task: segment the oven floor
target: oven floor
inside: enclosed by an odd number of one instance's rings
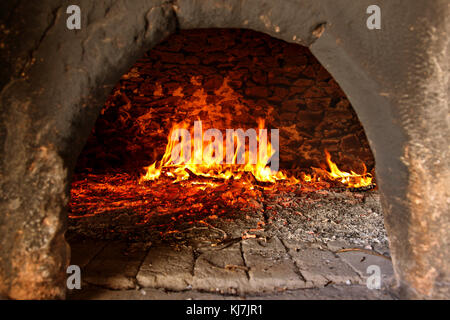
[[[266,240],[248,239],[212,247],[197,247],[173,244],[162,244],[154,245],[146,243],[119,241],[99,241],[87,240],[72,244],[72,264],[78,264],[82,269],[82,289],[70,291],[68,299],[238,299],[242,298],[275,299],[391,299],[386,289],[392,281],[393,271],[387,248],[364,248],[356,247],[341,241],[332,241],[327,244],[300,242],[274,237]],[[367,268],[370,264],[378,266],[381,272],[382,286],[380,290],[369,290],[366,285],[368,277]]]
[[[391,299],[385,288],[391,283],[393,273],[377,191],[354,193],[346,191],[316,190],[303,190],[266,190],[258,198],[262,205],[234,207],[235,211],[213,216],[202,214],[188,218],[179,218],[180,212],[173,214],[161,213],[143,223],[130,223],[134,216],[133,211],[115,210],[70,220],[67,238],[72,248],[72,263],[82,268],[82,289],[69,292],[69,299],[235,299],[243,298],[294,299]],[[383,285],[380,290],[369,290],[366,285],[369,274],[367,268],[372,265],[379,266]]]
[[[164,242],[193,245],[197,242],[216,244],[234,239],[277,237],[307,242],[341,240],[357,245],[388,245],[383,219],[383,215],[377,190],[362,192],[353,192],[343,189],[323,187],[325,183],[292,185],[280,183],[268,186],[242,181],[228,181],[212,186],[208,185],[209,181],[188,181],[174,184],[166,181],[138,184],[136,179],[126,174],[117,174],[105,175],[89,175],[73,184],[69,211],[68,239],[127,240],[137,242]]]

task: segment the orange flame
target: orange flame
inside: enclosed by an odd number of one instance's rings
[[[170,133],[168,143],[164,154],[161,160],[145,168],[147,172],[141,177],[141,181],[155,180],[159,178],[163,173],[168,176],[174,178],[176,182],[188,179],[192,175],[226,180],[234,178],[235,180],[243,178],[245,172],[251,173],[256,180],[263,182],[275,182],[279,180],[288,180],[293,183],[297,183],[300,181],[293,177],[289,178],[280,171],[273,172],[267,164],[276,151],[272,149],[272,144],[263,136],[256,136],[258,144],[258,151],[256,155],[253,150],[244,146],[246,163],[242,164],[237,164],[238,152],[241,142],[238,138],[234,142],[235,149],[231,164],[223,164],[226,146],[224,141],[217,143],[218,150],[213,148],[213,142],[203,141],[203,128],[202,131],[202,137],[197,137],[194,132],[192,146],[190,139],[181,139],[181,141],[174,140],[174,137],[178,137],[177,130],[187,128],[187,124],[183,123],[173,127]],[[172,158],[174,149],[181,160],[187,160],[177,164],[177,160]],[[264,129],[264,120],[258,119],[259,129]],[[185,153],[190,152],[191,155],[193,150],[193,156],[187,157]],[[251,163],[250,159],[256,159],[256,163]]]
[[[366,187],[372,185],[372,175],[369,173],[367,173],[367,167],[363,164],[364,170],[362,174],[358,174],[353,171],[348,172],[342,171],[338,168],[336,164],[331,160],[331,156],[327,150],[325,150],[326,160],[328,165],[330,169],[330,172],[317,168],[313,168],[318,174],[324,175],[331,180],[336,180],[347,186],[347,188],[357,188]]]
[[[294,177],[289,177],[281,171],[273,172],[267,164],[271,156],[275,153],[270,142],[260,144],[256,164],[252,164],[248,163],[244,165],[236,164],[238,147],[234,154],[232,164],[223,164],[216,158],[211,150],[211,144],[202,140],[198,142],[195,136],[193,144],[202,143],[202,148],[194,149],[194,155],[187,161],[175,165],[171,155],[175,147],[180,151],[180,158],[184,158],[184,150],[191,148],[190,141],[184,141],[183,139],[179,142],[172,139],[174,132],[179,129],[188,127],[184,123],[173,127],[169,136],[169,141],[162,159],[145,168],[146,172],[141,178],[139,182],[157,180],[162,174],[175,179],[175,182],[186,180],[192,175],[200,177],[207,177],[213,179],[219,179],[226,180],[233,179],[238,180],[244,177],[245,172],[251,173],[255,179],[261,182],[269,182],[273,183],[277,181],[284,180],[291,184],[297,184],[302,181]],[[335,163],[331,160],[331,155],[325,149],[326,161],[329,167],[330,171],[317,168],[312,168],[315,174],[313,176],[303,173],[302,182],[311,183],[321,181],[321,177],[334,181],[338,181],[348,188],[359,188],[371,186],[373,178],[371,174],[367,172],[366,166],[363,164],[364,171],[361,175],[351,170],[350,172],[341,171]],[[245,159],[250,159],[253,155],[251,150],[245,150]],[[225,143],[220,144],[220,154],[224,154]],[[264,120],[259,120],[259,129],[264,128]],[[214,182],[209,180],[208,185],[214,185]],[[239,140],[235,143],[239,146]],[[261,142],[258,136],[258,143]]]

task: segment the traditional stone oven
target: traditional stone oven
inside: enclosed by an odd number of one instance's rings
[[[238,83],[242,79],[229,79],[231,88],[244,89],[243,94],[256,101],[245,106],[252,112],[266,101],[294,111],[264,115],[286,132],[286,137],[301,135],[302,129],[298,115],[309,119],[310,129],[316,124],[323,127],[316,130],[323,136],[295,142],[301,151],[292,152],[292,140],[280,145],[282,165],[288,166],[308,159],[306,166],[317,165],[318,150],[326,146],[338,163],[353,163],[355,152],[372,170],[374,163],[365,135],[375,156],[377,178],[397,283],[398,294],[403,297],[424,298],[448,298],[448,192],[449,170],[446,160],[448,137],[448,51],[449,7],[447,1],[437,1],[432,4],[420,0],[405,8],[399,3],[378,1],[383,11],[383,26],[381,30],[368,30],[365,26],[365,9],[372,3],[326,2],[279,3],[270,1],[147,1],[131,4],[124,1],[98,2],[79,1],[83,21],[81,30],[68,30],[65,26],[65,5],[56,1],[38,5],[26,5],[20,2],[2,5],[0,49],[2,56],[0,139],[4,150],[1,165],[1,214],[0,291],[12,298],[60,298],[65,296],[65,269],[69,262],[69,249],[64,239],[66,228],[70,185],[78,157],[97,119],[97,128],[104,116],[97,117],[107,96],[122,74],[126,71],[126,90],[133,92],[133,73],[142,74],[145,66],[129,69],[141,55],[174,32],[180,38],[187,29],[206,28],[245,28],[265,33],[279,39],[306,46],[329,72],[314,61],[308,64],[316,80],[327,84],[333,92],[317,96],[320,85],[298,97],[292,95],[283,100],[289,88],[283,87],[282,76],[254,72],[245,87]],[[332,104],[342,115],[348,116],[348,132],[343,130],[338,138],[326,130],[323,118],[337,113],[327,109]],[[194,64],[180,58],[171,46],[177,46],[178,41],[170,41],[153,51],[157,59]],[[291,58],[293,74],[298,74],[295,66],[305,65],[297,49],[281,42],[284,54]],[[202,87],[215,91],[223,86],[223,79],[212,76],[202,80]],[[107,103],[126,104],[128,97],[116,87]],[[210,59],[226,64],[226,54],[209,54]],[[169,87],[171,103],[180,98],[177,87]],[[222,33],[224,39],[234,33],[250,34],[255,31],[234,30]],[[153,94],[160,90],[151,78],[147,90]],[[363,126],[364,132],[347,100],[335,80],[345,92]],[[308,88],[307,76],[293,87]],[[107,155],[88,167],[102,166],[98,161],[112,160]],[[85,157],[81,156],[77,168],[86,167]],[[265,62],[282,65],[284,57]],[[96,144],[89,140],[85,153]],[[134,106],[140,102],[138,95],[132,99]],[[153,65],[150,73],[153,77],[158,67]],[[262,41],[268,36],[252,35]]]

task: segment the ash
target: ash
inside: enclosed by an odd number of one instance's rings
[[[383,215],[377,190],[356,192],[335,188],[326,188],[317,184],[290,185],[282,183],[271,185],[260,185],[242,180],[203,184],[197,181],[190,181],[174,184],[164,180],[148,183],[138,184],[135,178],[127,175],[91,175],[79,180],[72,186],[72,197],[69,207],[69,223],[68,238],[87,238],[103,240],[124,239],[139,242],[143,241],[155,243],[166,242],[194,246],[215,246],[251,238],[260,239],[269,239],[273,237],[289,240],[326,243],[330,241],[343,241],[360,246],[364,245],[387,247],[387,238],[383,223]]]

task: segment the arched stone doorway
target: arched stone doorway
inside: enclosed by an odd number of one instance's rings
[[[2,241],[0,289],[12,298],[44,298],[64,296],[64,269],[68,262],[68,251],[64,239],[68,187],[73,166],[107,94],[123,72],[145,51],[178,28],[222,27],[247,28],[267,33],[278,38],[306,45],[334,77],[346,93],[364,127],[377,163],[377,172],[396,277],[403,296],[416,297],[448,297],[448,192],[449,170],[446,164],[449,133],[447,117],[448,109],[448,3],[439,0],[431,5],[425,1],[419,1],[406,9],[400,4],[381,2],[385,14],[381,31],[371,31],[365,28],[363,14],[369,3],[331,2],[307,2],[279,4],[271,1],[190,1],[174,2],[148,1],[132,4],[122,1],[110,3],[81,1],[84,25],[80,31],[70,31],[65,28],[65,7],[56,1],[42,5],[6,4],[2,21],[4,50],[2,72],[7,75],[1,83],[2,129],[0,136],[4,150],[1,166],[2,178]]]

